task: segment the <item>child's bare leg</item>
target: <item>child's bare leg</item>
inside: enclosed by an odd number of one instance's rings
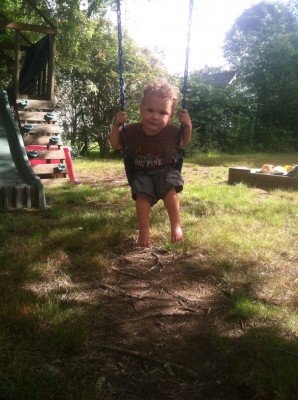
[[[145,197],[141,196],[137,196],[136,201],[136,208],[137,220],[139,229],[138,244],[141,247],[149,247],[151,246],[150,237],[150,226],[149,221],[151,209],[151,206],[149,202]]]
[[[180,215],[180,207],[179,198],[177,194],[175,189],[172,189],[163,200],[166,209],[168,213],[171,227],[171,242],[174,243],[178,242],[183,240],[183,234],[181,226]]]

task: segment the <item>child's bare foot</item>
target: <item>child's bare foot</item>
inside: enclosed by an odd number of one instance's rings
[[[138,246],[147,248],[151,247],[150,235],[148,230],[147,229],[145,230],[139,230],[138,242]]]
[[[171,241],[172,243],[176,243],[182,241],[183,241],[183,234],[181,226],[177,226],[177,227],[171,229]]]

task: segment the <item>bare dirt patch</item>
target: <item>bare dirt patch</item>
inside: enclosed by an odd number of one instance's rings
[[[92,301],[95,312],[92,317],[93,333],[89,339],[85,357],[80,357],[76,364],[89,371],[105,399],[125,399],[129,400],[150,399],[228,399],[239,398],[239,391],[236,387],[231,391],[228,387],[228,373],[222,353],[212,338],[212,327],[215,319],[219,318],[226,300],[224,294],[216,285],[213,277],[203,269],[193,267],[194,260],[188,260],[187,254],[171,253],[156,249],[138,249],[132,240],[128,240],[115,256],[115,263],[104,278],[88,287],[89,293],[85,293]],[[200,262],[199,255],[196,262]],[[247,398],[242,394],[242,399]]]
[[[203,254],[191,255],[179,252],[168,252],[161,249],[142,249],[135,246],[135,238],[130,238],[115,249],[112,265],[102,279],[83,284],[74,296],[76,301],[92,305],[92,315],[90,316],[91,334],[86,345],[85,354],[74,355],[70,364],[64,366],[68,373],[83,381],[96,382],[100,400],[163,400],[230,399],[250,399],[254,397],[245,385],[230,385],[230,378],[233,373],[224,349],[218,344],[217,336],[213,334],[215,327],[223,326],[222,317],[229,300],[218,283],[219,279],[214,277],[208,257]],[[80,177],[80,184],[119,186],[127,186],[125,174],[120,174],[117,178],[107,176],[98,182],[98,178]]]

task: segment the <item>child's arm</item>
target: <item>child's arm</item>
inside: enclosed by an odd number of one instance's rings
[[[179,111],[179,119],[180,123],[184,125],[183,136],[181,146],[183,147],[187,145],[190,141],[191,139],[192,129],[192,125],[190,117],[187,110],[185,109],[181,109],[183,110]]]
[[[121,149],[120,140],[120,134],[122,129],[122,125],[128,120],[128,115],[124,112],[122,111],[117,114],[113,123],[112,131],[111,131],[109,139],[110,141],[111,147],[115,150],[119,150]]]

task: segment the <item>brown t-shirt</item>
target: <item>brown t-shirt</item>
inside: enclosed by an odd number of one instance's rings
[[[178,138],[178,128],[172,125],[167,125],[161,132],[156,135],[148,135],[143,131],[141,123],[135,123],[126,126],[124,134],[127,147],[127,153],[132,162],[133,167],[135,171],[145,170],[152,170],[163,166],[172,165],[175,163],[175,151],[177,150]],[[125,147],[123,135],[121,135],[120,144]]]

